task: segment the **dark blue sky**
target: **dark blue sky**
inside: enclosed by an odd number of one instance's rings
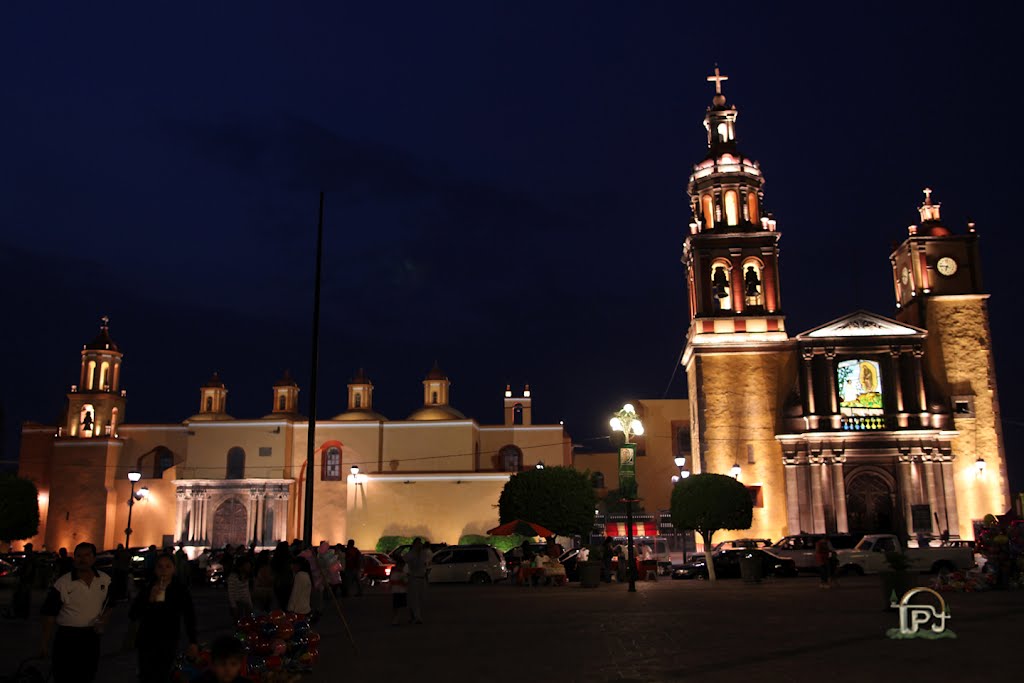
[[[358,365],[368,368],[381,412],[400,419],[421,401],[419,381],[436,357],[454,380],[453,404],[484,421],[498,421],[504,384],[532,383],[538,420],[564,420],[578,439],[603,434],[606,414],[628,396],[661,396],[683,342],[687,318],[680,249],[689,214],[684,190],[690,166],[704,154],[703,113],[713,91],[703,79],[716,61],[730,77],[724,91],[739,107],[740,148],[763,164],[767,204],[782,229],[782,288],[789,329],[796,333],[860,307],[893,314],[889,249],[916,221],[921,188],[930,185],[955,230],[971,217],[982,235],[1008,446],[1014,451],[1024,442],[1016,295],[1018,200],[1008,183],[1020,150],[1012,77],[1020,63],[1008,22],[980,9],[884,4],[779,8],[766,3],[699,6],[687,3],[448,3],[337,7],[323,3],[130,6],[111,12],[4,7],[0,20],[3,132],[0,192],[0,275],[6,307],[4,404],[9,457],[20,420],[53,421],[77,372],[79,350],[105,312],[124,350],[129,421],[179,421],[196,410],[198,386],[217,368],[230,388],[229,411],[238,416],[259,416],[270,410],[270,385],[287,366],[306,385],[317,190],[327,190],[321,411],[325,416],[343,410],[345,380]],[[684,395],[681,372],[668,395]]]

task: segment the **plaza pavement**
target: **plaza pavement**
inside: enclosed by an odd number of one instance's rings
[[[344,601],[344,609],[357,643],[353,652],[339,618],[330,603],[318,628],[322,634],[321,659],[315,672],[303,681],[378,681],[407,675],[422,681],[531,681],[605,681],[632,682],[693,681],[812,681],[874,683],[899,680],[944,681],[1012,680],[1021,670],[1016,657],[1024,627],[1024,591],[948,595],[956,640],[890,641],[884,630],[897,625],[897,615],[884,611],[877,577],[858,577],[833,590],[820,590],[814,578],[774,580],[751,586],[738,581],[638,583],[638,593],[627,594],[625,585],[611,584],[587,591],[575,584],[561,588],[519,588],[511,586],[430,585],[422,625],[390,626],[390,597],[380,592]],[[7,674],[21,658],[38,650],[39,621],[0,620],[0,674]],[[135,656],[118,651],[126,628],[123,606],[105,637],[100,681],[133,682]],[[195,590],[201,637],[208,638],[230,629],[223,589]]]

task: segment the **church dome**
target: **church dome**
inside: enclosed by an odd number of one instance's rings
[[[388,421],[387,417],[375,411],[368,409],[352,409],[338,415],[331,419],[341,421]]]
[[[467,419],[465,415],[451,406],[446,405],[426,405],[412,413],[407,420],[416,421],[458,420],[463,420]]]
[[[447,380],[448,378],[446,374],[440,369],[439,364],[435,360],[434,366],[426,376],[425,379],[428,380]]]
[[[109,319],[105,315],[101,320],[100,331],[94,339],[84,346],[85,349],[94,350],[107,350],[117,352],[119,351],[118,347],[109,334]]]
[[[290,370],[285,370],[282,376],[279,380],[275,382],[274,387],[293,387],[298,386],[297,383],[291,375]]]
[[[211,377],[203,386],[209,388],[225,388],[225,386],[219,375],[215,370]]]

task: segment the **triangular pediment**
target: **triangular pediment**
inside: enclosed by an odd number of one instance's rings
[[[859,310],[798,335],[798,338],[832,338],[882,336],[917,336],[925,334],[925,330],[864,310]]]

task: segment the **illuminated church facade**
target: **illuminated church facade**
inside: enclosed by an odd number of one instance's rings
[[[688,400],[634,400],[647,431],[639,440],[637,478],[646,511],[668,510],[673,479],[703,472],[730,474],[747,486],[755,505],[753,527],[730,535],[773,538],[800,532],[876,532],[973,538],[975,522],[1010,508],[990,327],[975,227],[956,233],[943,224],[939,206],[926,189],[918,225],[910,226],[903,242],[890,254],[895,300],[894,317],[859,310],[792,337],[786,326],[780,277],[780,227],[764,207],[764,178],[760,166],[737,149],[737,107],[727,104],[716,68],[714,99],[705,116],[708,154],[692,168],[688,189],[692,213],[683,248],[690,318],[682,364],[688,378]],[[544,462],[590,470],[599,494],[617,489],[617,452],[575,451],[561,425],[532,425],[530,391],[504,392],[505,424],[483,426],[450,406],[451,382],[437,367],[423,379],[423,407],[405,420],[391,421],[375,411],[372,382],[360,371],[348,386],[347,411],[317,423],[316,472],[305,471],[307,420],[297,413],[298,386],[287,376],[272,387],[272,412],[260,419],[233,419],[227,412],[227,388],[216,375],[200,389],[199,412],[180,423],[149,425],[126,423],[120,352],[103,323],[99,337],[82,349],[80,378],[68,394],[67,415],[61,426],[24,425],[20,471],[39,484],[44,524],[36,543],[52,548],[88,539],[109,546],[124,538],[130,493],[128,471],[139,471],[150,494],[135,508],[133,543],[199,545],[278,540],[300,536],[303,483],[311,476],[315,493],[314,538],[352,539],[368,548],[384,535],[421,535],[451,543],[497,524],[497,496],[512,472]]]
[[[635,400],[648,432],[640,438],[637,476],[647,512],[668,509],[672,481],[699,472],[729,473],[747,486],[755,505],[752,529],[727,533],[733,537],[777,538],[801,532],[896,532],[912,538],[922,535],[974,538],[974,525],[987,514],[1007,512],[1010,502],[986,294],[982,286],[977,233],[973,224],[956,234],[942,223],[940,208],[926,188],[918,225],[911,225],[903,242],[890,255],[895,296],[894,317],[859,310],[794,336],[787,331],[780,280],[780,226],[764,208],[764,177],[759,164],[738,151],[736,106],[727,104],[721,86],[726,79],[715,69],[715,97],[705,116],[708,152],[693,168],[688,187],[692,213],[683,247],[690,320],[682,362],[688,381],[688,400]],[[616,453],[590,453],[577,456],[577,465],[614,472]]]

